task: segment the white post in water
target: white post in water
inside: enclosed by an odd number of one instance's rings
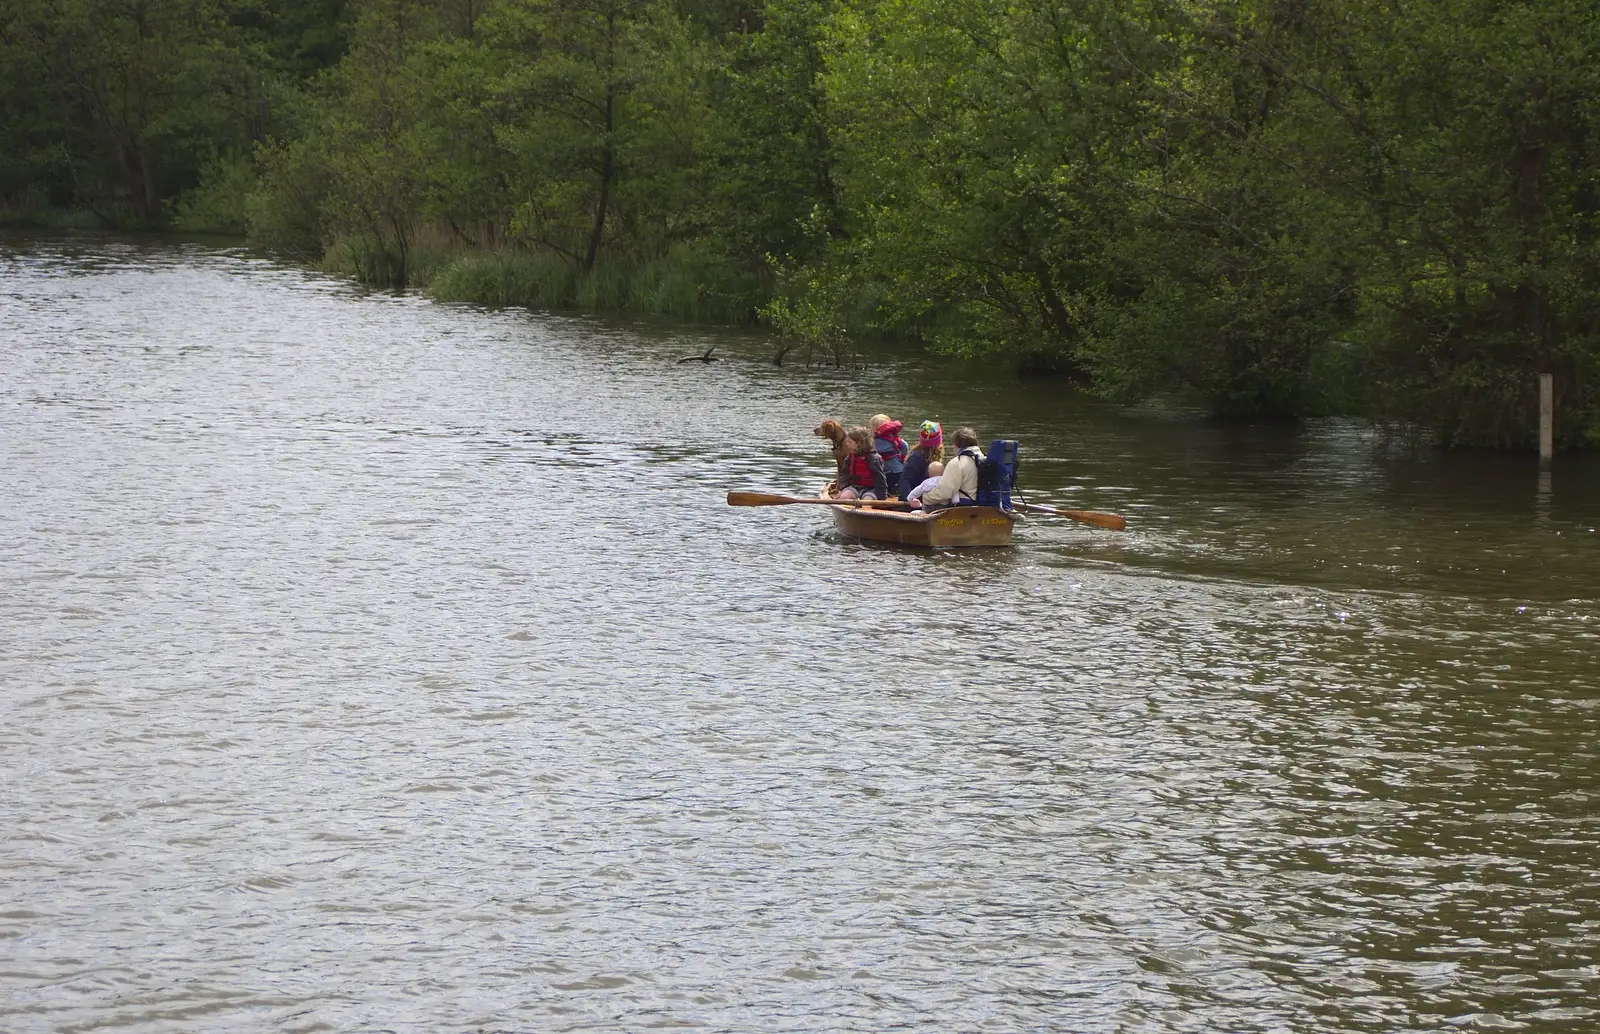
[[[1540,374],[1540,464],[1549,464],[1553,458],[1553,375],[1548,373]]]

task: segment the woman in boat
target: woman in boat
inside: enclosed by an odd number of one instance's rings
[[[979,465],[982,455],[977,445],[978,437],[974,429],[964,426],[955,432],[954,438],[957,454],[946,467],[936,486],[924,494],[918,502],[911,504],[929,510],[948,506],[973,504],[977,494]]]
[[[900,497],[902,477],[908,453],[908,446],[900,434],[904,424],[900,421],[891,420],[887,414],[876,414],[870,418],[869,424],[874,434],[873,447],[884,463],[888,492]]]
[[[918,446],[909,453],[898,489],[900,499],[909,499],[909,492],[930,476],[930,465],[936,462],[942,464],[944,459],[944,444],[940,424],[929,419],[920,425]]]
[[[842,499],[886,499],[888,494],[883,461],[873,447],[873,433],[864,427],[855,427],[848,432],[845,441],[848,452],[841,464],[836,497]]]

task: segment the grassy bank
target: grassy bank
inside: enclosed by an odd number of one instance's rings
[[[443,267],[427,286],[430,295],[439,300],[538,308],[625,312],[670,316],[696,322],[744,325],[755,321],[756,310],[770,294],[773,285],[760,275],[734,271],[687,249],[677,249],[660,258],[636,263],[604,262],[587,272],[559,256],[512,251],[474,252],[460,255]]]
[[[87,210],[60,208],[43,205],[0,206],[0,228],[71,230],[102,230],[116,223]]]
[[[775,287],[769,276],[734,269],[715,258],[686,247],[674,248],[663,256],[646,260],[602,260],[590,271],[561,256],[508,248],[479,250],[438,235],[415,242],[406,253],[404,281],[438,301],[548,309],[561,309],[667,316],[694,322],[736,325],[756,322],[756,309],[770,297]],[[322,269],[374,284],[397,283],[400,264],[392,250],[353,240],[342,240],[328,249],[321,260]]]

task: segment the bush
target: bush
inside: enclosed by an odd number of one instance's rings
[[[437,300],[542,309],[580,309],[592,311],[617,311],[669,316],[692,321],[737,324],[754,322],[755,311],[771,291],[768,280],[755,272],[745,272],[695,249],[679,246],[660,258],[642,262],[610,261],[584,273],[573,261],[551,253],[506,249],[460,253],[442,267],[429,283],[429,294]]]
[[[426,287],[460,256],[461,246],[442,234],[424,233],[410,243],[405,253],[401,255],[393,238],[359,234],[340,237],[323,253],[319,265],[323,271],[348,276],[371,285]]]
[[[329,176],[326,164],[304,139],[285,144],[267,143],[259,149],[261,173],[257,188],[247,196],[245,206],[248,238],[252,244],[299,258],[315,259],[322,256],[326,234],[323,207],[329,188]]]
[[[248,225],[248,208],[250,196],[256,191],[258,184],[253,162],[248,155],[217,155],[203,166],[197,186],[184,194],[171,207],[173,224],[177,229],[190,232],[245,235]]]

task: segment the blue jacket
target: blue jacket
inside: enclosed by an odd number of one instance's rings
[[[897,486],[905,465],[908,447],[903,438],[893,437],[888,438],[874,435],[874,450],[882,458],[891,488]],[[892,422],[885,426],[894,428],[894,434],[898,436],[899,422]]]
[[[897,496],[902,500],[924,480],[928,477],[928,454],[919,448],[911,450],[909,457],[906,461],[898,485]]]

